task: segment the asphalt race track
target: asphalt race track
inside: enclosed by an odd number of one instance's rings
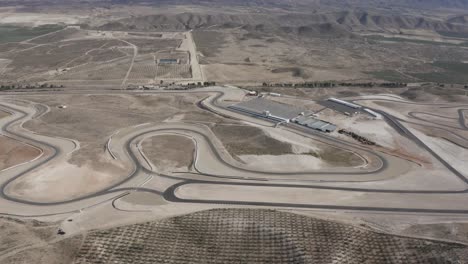
[[[7,99],[0,102],[0,108],[13,114],[1,121],[1,134],[48,151],[48,155],[10,170],[0,172],[0,208],[8,208],[0,210],[0,214],[9,215],[17,215],[12,208],[22,212],[21,216],[35,216],[61,214],[77,211],[98,204],[116,200],[131,191],[148,192],[159,195],[167,201],[175,203],[189,203],[257,206],[374,212],[385,212],[427,214],[445,214],[468,215],[468,207],[463,207],[462,201],[466,201],[468,179],[433,150],[406,127],[403,123],[412,123],[378,109],[372,109],[383,115],[387,123],[398,132],[422,147],[436,159],[452,174],[462,182],[458,189],[447,188],[433,189],[403,189],[360,187],[347,187],[330,185],[326,182],[352,182],[356,184],[363,182],[383,181],[394,176],[390,169],[398,171],[397,158],[314,131],[303,131],[290,126],[284,128],[300,135],[317,138],[339,147],[371,156],[378,165],[373,169],[342,171],[307,171],[295,173],[287,172],[260,171],[241,167],[231,161],[225,154],[219,153],[218,142],[212,141],[213,135],[201,126],[187,123],[169,123],[157,125],[144,125],[128,129],[127,133],[112,140],[112,151],[116,151],[121,162],[127,162],[133,166],[132,173],[123,180],[95,193],[68,200],[51,202],[32,201],[10,196],[6,190],[10,184],[19,178],[59,158],[79,149],[78,143],[71,139],[55,138],[36,134],[22,128],[21,124],[35,118],[39,118],[48,112],[47,106],[24,101],[30,106],[19,107]],[[418,199],[423,200],[429,195],[449,197],[455,196],[454,208],[428,205],[423,207],[409,205],[398,207],[389,203],[389,206],[349,205],[336,204],[332,201],[327,204],[320,204],[312,202],[292,203],[273,200],[269,202],[219,199],[187,198],[177,196],[177,189],[193,185],[244,187],[275,188],[281,187],[314,191],[335,191],[351,193],[363,193],[377,197],[381,195],[391,196],[397,199]],[[142,139],[159,134],[184,136],[194,140],[196,148],[193,167],[195,172],[180,173],[176,176],[163,174],[152,171],[141,154],[134,148]],[[210,88],[205,90],[176,92],[170,93],[199,93],[211,95],[197,104],[200,108],[222,116],[267,125],[268,121],[254,119],[229,110],[221,101],[234,89],[218,88]],[[455,133],[454,130],[468,130],[464,115],[468,110],[467,106],[452,106],[445,104],[436,104],[442,107],[457,107],[459,127],[450,129],[437,128],[453,134],[468,142],[467,138]],[[167,180],[172,184],[167,188],[144,188],[137,185],[146,174]],[[416,121],[426,121],[418,115],[432,115],[438,118],[454,118],[423,112],[413,112],[408,115]],[[214,162],[226,172],[216,174],[216,170],[205,165]],[[388,99],[375,99],[375,101],[384,101],[413,104],[414,103]],[[63,93],[90,93],[87,91],[71,91]],[[112,91],[112,93],[133,93],[126,91]]]

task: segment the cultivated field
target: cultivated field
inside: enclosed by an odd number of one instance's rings
[[[140,224],[95,232],[88,234],[74,263],[101,263],[118,259],[122,263],[152,263],[156,262],[179,263],[236,263],[243,262],[266,263],[308,263],[312,262],[325,263],[335,262],[344,263],[397,263],[403,260],[407,263],[439,263],[457,261],[465,257],[462,252],[466,246],[386,235],[344,224],[287,213],[269,210],[235,209],[221,209],[201,212],[160,221]]]
[[[104,84],[108,82],[121,83],[124,87],[128,81],[148,83],[154,82],[155,78],[176,80],[192,78],[189,57],[186,52],[176,50],[181,45],[183,36],[167,34],[163,39],[156,35],[119,33],[84,30],[73,28],[56,29],[43,36],[32,38],[30,33],[13,28],[11,30],[17,30],[24,38],[21,43],[6,42],[0,45],[0,73],[4,83],[14,83],[19,82],[27,84],[33,84],[37,82],[47,82],[66,86],[78,84],[82,86],[91,85],[93,80]],[[162,57],[179,59],[179,65],[157,65],[157,60]],[[35,29],[38,35],[44,34],[44,30]],[[9,41],[17,41],[16,38]]]

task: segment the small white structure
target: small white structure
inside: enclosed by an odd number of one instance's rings
[[[282,123],[289,123],[290,121],[290,119],[278,116],[272,115],[270,111],[266,110],[264,111],[263,112],[264,116],[270,119],[272,119]]]
[[[342,100],[334,98],[329,98],[328,101],[334,102],[340,104],[341,104],[354,109],[359,109],[362,107],[360,106],[355,104]]]
[[[58,108],[61,109],[65,109],[68,107],[65,105],[59,105]]]
[[[365,108],[364,111],[370,115],[374,117],[374,119],[382,119],[382,115],[370,109]]]
[[[281,94],[277,93],[270,92],[269,94],[270,96],[281,97]]]

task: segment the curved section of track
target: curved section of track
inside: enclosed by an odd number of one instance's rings
[[[74,203],[82,201],[96,199],[96,203],[108,200],[107,195],[116,194],[120,196],[123,192],[136,190],[150,192],[162,195],[167,200],[173,202],[230,204],[261,206],[309,208],[338,210],[378,211],[393,212],[428,213],[455,214],[468,214],[468,210],[409,208],[329,205],[307,204],[275,203],[218,200],[184,199],[176,196],[175,191],[179,187],[192,184],[202,184],[273,187],[318,189],[325,190],[336,190],[354,192],[409,194],[462,194],[468,192],[466,188],[454,191],[446,190],[422,190],[418,191],[404,190],[390,190],[366,188],[355,188],[333,187],[304,184],[286,184],[267,182],[246,182],[195,180],[191,180],[184,177],[176,177],[172,175],[165,175],[152,172],[141,165],[140,159],[132,148],[137,140],[156,133],[180,133],[191,136],[195,135],[203,139],[203,143],[208,145],[218,163],[240,173],[255,174],[268,176],[268,181],[278,175],[287,176],[297,175],[306,176],[315,174],[332,175],[343,175],[344,172],[321,172],[287,173],[267,172],[241,168],[226,161],[224,157],[218,153],[217,148],[211,140],[211,136],[203,133],[196,129],[171,127],[163,128],[141,127],[131,133],[122,144],[128,157],[134,168],[133,172],[125,179],[99,192],[66,201],[48,202],[27,201],[5,195],[5,188],[16,179],[49,162],[58,156],[63,154],[63,150],[54,145],[11,130],[10,127],[21,122],[23,123],[32,117],[27,113],[18,109],[9,109],[17,113],[18,117],[14,118],[2,126],[2,130],[16,137],[39,146],[45,146],[53,150],[52,154],[30,167],[2,182],[0,188],[0,198],[11,202],[33,206],[51,206]],[[176,181],[172,186],[162,191],[140,187],[126,186],[136,177],[143,173],[152,174],[158,177],[170,179]],[[226,116],[229,110],[221,106],[219,102],[225,93],[221,91],[208,91],[216,95],[207,98],[200,104],[211,112]],[[401,124],[400,120],[380,110],[388,123],[423,147],[437,158],[439,156]],[[361,172],[345,172],[348,175],[356,176],[360,175],[373,174],[384,171],[387,167],[386,159],[379,154],[360,147],[360,151],[365,151],[379,158],[383,163],[377,170]],[[468,182],[464,176],[439,157],[441,162],[464,182]],[[347,144],[351,149],[356,145],[322,135],[327,140],[334,140],[338,144]],[[231,180],[245,179],[236,175]],[[462,110],[460,116],[464,117]]]

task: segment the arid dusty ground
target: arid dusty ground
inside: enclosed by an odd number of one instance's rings
[[[41,151],[38,149],[24,144],[15,140],[2,136],[0,136],[0,170],[31,160],[41,154]]]
[[[0,118],[3,118],[9,116],[10,114],[4,111],[0,110]]]
[[[188,170],[192,163],[195,149],[194,144],[191,139],[182,136],[168,135],[161,135],[146,139],[142,145],[144,153],[157,168],[159,171]]]
[[[4,136],[0,136],[0,170],[5,169],[10,167],[30,160],[40,155],[40,150],[24,144],[13,139]],[[9,113],[0,110],[0,119],[6,117],[10,115]]]
[[[218,124],[211,129],[219,139],[220,138],[226,148],[232,156],[239,159],[243,162],[252,163],[262,162],[258,159],[263,156],[267,159],[275,159],[274,156],[278,156],[278,163],[280,159],[285,159],[287,155],[292,159],[303,159],[306,161],[313,162],[313,157],[323,161],[319,167],[334,166],[340,167],[357,166],[361,164],[362,160],[357,156],[350,152],[327,145],[316,141],[308,148],[277,139],[268,134],[260,128],[251,126],[229,125]]]
[[[0,263],[48,263],[52,264],[71,263],[77,252],[81,244],[82,237],[79,236],[69,239],[63,241],[61,237],[57,236],[57,228],[58,224],[54,223],[46,223],[34,220],[20,220],[12,218],[2,217],[0,220],[0,228],[3,232],[0,236]]]

